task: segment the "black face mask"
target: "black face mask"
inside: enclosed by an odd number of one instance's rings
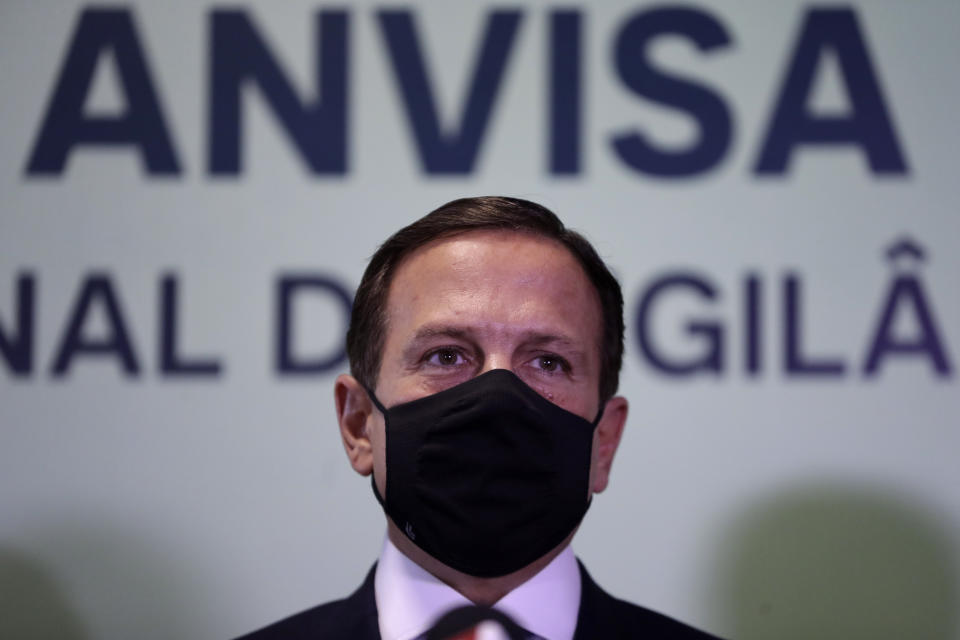
[[[578,526],[589,506],[589,475],[593,432],[603,410],[592,423],[546,400],[507,369],[496,369],[444,391],[386,409],[369,389],[373,402],[384,415],[386,427],[386,497],[381,497],[374,482],[374,494],[396,526],[425,552],[454,569],[478,577],[499,577],[523,568],[556,547]]]

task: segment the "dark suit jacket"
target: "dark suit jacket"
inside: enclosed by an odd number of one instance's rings
[[[647,638],[651,640],[716,640],[714,637],[665,616],[610,596],[599,587],[581,564],[582,592],[574,640]],[[359,589],[347,598],[315,607],[285,619],[237,640],[380,640],[377,611],[374,592],[375,565]]]

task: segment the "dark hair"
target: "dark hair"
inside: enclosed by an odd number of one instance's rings
[[[599,390],[601,402],[606,402],[617,390],[622,359],[624,330],[622,293],[618,283],[589,242],[577,232],[567,229],[555,214],[546,208],[533,202],[515,198],[489,196],[459,199],[447,203],[397,232],[381,245],[371,259],[356,293],[347,338],[347,349],[352,375],[369,388],[375,388],[380,368],[386,330],[386,309],[390,285],[396,269],[405,257],[420,247],[438,239],[477,230],[497,229],[527,233],[556,240],[576,257],[597,291],[602,311],[602,332]]]

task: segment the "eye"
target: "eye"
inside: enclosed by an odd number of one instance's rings
[[[425,360],[431,364],[442,366],[453,366],[465,363],[465,360],[463,356],[458,350],[451,348],[440,348],[428,353]]]
[[[561,357],[550,354],[545,354],[535,358],[534,362],[539,369],[548,373],[554,373],[560,371],[569,371],[569,364]]]

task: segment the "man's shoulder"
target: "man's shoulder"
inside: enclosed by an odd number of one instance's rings
[[[369,572],[363,584],[352,594],[346,598],[326,603],[298,613],[237,639],[238,640],[301,640],[321,638],[346,638],[362,640],[380,640],[373,582],[375,567]]]
[[[611,596],[595,583],[581,563],[582,593],[575,640],[585,640],[598,637],[609,638],[625,638],[649,637],[661,640],[717,640],[715,637],[667,616],[623,600]]]

